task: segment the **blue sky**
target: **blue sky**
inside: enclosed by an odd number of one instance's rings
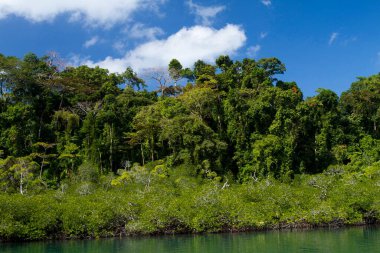
[[[318,87],[333,89],[338,94],[347,89],[357,76],[366,76],[378,73],[380,69],[380,14],[380,1],[334,0],[233,0],[227,1],[205,0],[30,0],[0,0],[0,53],[20,57],[31,51],[41,56],[51,51],[58,52],[68,65],[87,64],[91,66],[99,65],[114,71],[122,71],[127,65],[142,73],[148,68],[164,68],[173,57],[179,59],[184,66],[189,66],[199,58],[211,62],[219,55],[228,53],[233,59],[275,57],[285,63],[288,72],[281,78],[288,81],[296,81],[306,96],[312,96]]]

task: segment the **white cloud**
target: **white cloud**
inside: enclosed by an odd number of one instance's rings
[[[261,32],[259,37],[261,38],[259,39],[263,39],[267,37],[268,36],[268,32]]]
[[[128,36],[132,38],[139,39],[144,39],[153,40],[160,36],[164,35],[164,31],[161,28],[157,27],[147,27],[143,24],[139,23],[135,23],[130,29],[126,29],[126,31],[124,32],[128,33]]]
[[[258,52],[261,50],[261,46],[259,45],[256,45],[252,46],[248,48],[247,49],[247,54],[248,56],[253,58],[257,57]]]
[[[93,46],[99,42],[99,37],[97,36],[95,36],[85,42],[83,45],[85,48],[88,48]]]
[[[131,15],[138,10],[143,9],[157,9],[159,5],[165,2],[167,0],[81,0],[0,0],[0,19],[4,19],[10,15],[21,17],[33,22],[51,21],[59,15],[65,14],[69,15],[69,21],[84,21],[86,25],[93,26],[103,26],[108,27],[118,23],[124,22],[130,19]]]
[[[112,46],[114,50],[115,50],[119,53],[121,54],[125,53],[125,48],[126,46],[124,42],[120,41],[115,41],[117,42],[114,42]]]
[[[374,59],[372,59],[377,68],[380,67],[380,52],[379,50],[376,54]]]
[[[83,57],[77,54],[72,54],[66,58],[64,64],[66,66],[71,66],[76,67],[82,65],[82,63],[88,60],[90,58],[86,57]]]
[[[187,4],[191,10],[196,16],[197,18],[197,22],[201,23],[204,26],[208,26],[212,25],[213,21],[213,18],[215,18],[217,14],[218,14],[224,10],[225,10],[225,6],[221,5],[213,6],[207,6],[209,7],[199,5],[192,2],[194,1],[190,0],[187,0]]]
[[[176,33],[163,40],[156,40],[145,43],[126,53],[124,57],[118,58],[108,57],[102,61],[98,62],[88,61],[82,63],[91,66],[98,66],[109,69],[112,72],[123,72],[129,65],[136,71],[140,72],[151,69],[163,67],[167,66],[171,59],[175,58],[179,60],[184,67],[190,67],[199,59],[211,62],[215,60],[219,55],[233,54],[244,45],[246,38],[244,30],[240,27],[236,25],[229,24],[219,30],[203,26],[196,26],[188,28],[183,28]]]
[[[335,32],[333,32],[330,36],[330,38],[328,44],[331,45],[335,42],[333,41],[337,41],[336,40],[339,35],[339,33]]]
[[[352,43],[355,43],[358,39],[358,37],[354,36],[352,37],[346,38],[342,43],[343,46],[346,46]]]
[[[272,2],[271,0],[261,0],[261,3],[265,5],[265,6],[269,6],[273,3]]]

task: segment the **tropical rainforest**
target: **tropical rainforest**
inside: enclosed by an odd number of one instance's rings
[[[281,76],[286,70],[285,65],[276,58],[232,60],[227,56],[221,56],[212,64],[199,60],[190,68],[184,68],[176,58],[169,62],[167,68],[151,70],[141,78],[131,67],[120,73],[111,73],[105,69],[85,66],[67,67],[54,55],[40,57],[31,53],[22,58],[0,55],[0,240],[26,240],[64,238],[90,238],[144,234],[214,232],[227,231],[243,231],[272,228],[290,228],[375,223],[380,219],[380,74],[360,78],[339,96],[330,89],[318,89],[315,96],[305,98],[296,83],[281,81]]]

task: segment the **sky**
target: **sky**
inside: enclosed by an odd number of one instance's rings
[[[285,65],[288,71],[279,79],[297,82],[306,97],[315,95],[318,88],[331,89],[339,95],[350,87],[357,77],[377,74],[380,70],[380,14],[380,1],[335,0],[157,0],[0,0],[0,54],[21,57],[30,52],[41,56],[54,52],[58,53],[67,65],[75,66],[84,64],[106,68],[113,72],[121,72],[130,66],[140,74],[149,69],[166,68],[171,59],[176,58],[186,67],[191,67],[196,60],[201,59],[211,63],[220,55],[229,55],[232,59],[278,57]]]

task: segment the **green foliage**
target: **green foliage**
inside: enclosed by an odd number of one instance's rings
[[[329,224],[334,225],[372,223],[380,218],[379,197],[380,170],[378,165],[361,172],[352,173],[343,171],[338,173],[332,170],[320,175],[302,175],[290,184],[281,182],[272,178],[248,181],[242,185],[231,182],[220,183],[210,179],[196,180],[192,177],[174,170],[169,170],[159,165],[150,171],[145,168],[135,165],[133,170],[122,173],[117,180],[119,184],[114,184],[108,191],[98,188],[87,194],[76,191],[63,192],[59,190],[34,196],[10,195],[0,195],[0,238],[9,240],[24,239],[30,240],[48,238],[91,238],[137,234],[178,233],[191,232],[245,231],[255,229],[290,227],[310,227]]]
[[[343,113],[349,123],[348,130],[350,134],[356,134],[363,132],[371,135],[376,138],[380,137],[378,124],[380,119],[379,109],[380,95],[380,88],[379,84],[380,80],[380,75],[378,74],[367,78],[359,77],[357,82],[353,83],[348,91],[344,92],[341,97],[340,104]]]
[[[376,95],[371,95],[371,111],[365,111],[364,106],[354,105],[370,91],[376,93],[376,77],[362,78],[340,98],[330,90],[320,89],[315,97],[303,100],[302,94],[296,83],[278,80],[278,76],[286,70],[284,64],[276,58],[234,61],[227,56],[220,56],[214,65],[198,60],[192,69],[184,69],[180,62],[174,58],[168,65],[168,73],[175,85],[167,86],[166,74],[158,75],[162,97],[158,99],[156,92],[141,90],[145,84],[130,67],[121,74],[114,74],[104,69],[85,66],[71,67],[61,70],[47,58],[29,54],[23,60],[1,57],[2,85],[9,95],[0,113],[0,147],[5,156],[19,157],[32,155],[40,167],[40,180],[59,183],[61,179],[70,177],[85,160],[97,166],[101,174],[115,173],[127,163],[139,163],[143,165],[156,160],[168,160],[171,166],[183,164],[195,166],[202,177],[211,171],[220,176],[231,172],[237,178],[250,178],[253,172],[257,177],[273,176],[277,178],[288,178],[299,173],[318,173],[335,163],[346,164],[353,160],[361,160],[356,158],[358,138],[361,134],[367,134],[376,139],[375,131],[363,133],[365,123],[360,111],[376,121]],[[190,81],[183,90],[176,82],[185,77]],[[54,146],[36,151],[37,143],[48,143]]]
[[[374,222],[380,218],[379,190],[380,132],[380,76],[360,77],[341,97],[327,89],[318,89],[315,96],[304,99],[301,91],[295,82],[285,82],[278,79],[286,70],[283,63],[275,58],[233,60],[227,56],[220,56],[213,65],[200,60],[191,68],[184,68],[176,58],[169,63],[167,71],[152,78],[160,84],[160,98],[156,91],[145,90],[146,82],[129,67],[120,75],[98,67],[81,66],[63,68],[55,65],[51,58],[28,54],[22,59],[0,55],[0,191],[0,239],[30,239],[56,237],[93,237],[142,233],[207,232],[243,230],[287,226],[310,226],[335,223],[353,224]],[[189,80],[185,87],[181,87],[182,79]]]
[[[52,234],[59,233],[61,230],[59,216],[60,209],[59,208],[59,204],[50,193],[38,196],[28,197],[20,195],[0,195],[0,237],[4,239],[22,240],[32,240],[49,238]]]
[[[182,74],[183,68],[181,64],[178,60],[174,59],[172,59],[169,64],[168,69],[170,77],[174,80],[175,85],[177,84],[178,80],[182,78]]]

